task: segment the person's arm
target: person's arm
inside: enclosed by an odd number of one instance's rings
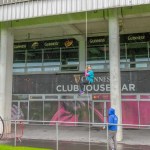
[[[108,125],[108,127],[111,127],[113,125],[109,125],[113,123],[115,123],[113,121],[113,117],[109,116],[108,123],[109,123],[111,123],[109,124]]]
[[[87,70],[85,70],[85,76],[89,76],[89,72],[88,74]]]

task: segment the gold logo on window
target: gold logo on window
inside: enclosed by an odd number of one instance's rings
[[[74,77],[76,85],[77,84],[79,83],[80,79],[80,75],[76,75],[75,73]]]
[[[72,46],[73,42],[73,40],[67,40],[68,41],[65,41],[64,45],[66,46],[64,47],[68,47]]]
[[[37,42],[33,42],[31,46],[31,48],[36,49],[39,45],[39,43]]]

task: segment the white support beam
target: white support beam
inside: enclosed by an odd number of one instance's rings
[[[3,23],[1,24],[0,33],[0,84],[1,82],[0,89],[0,116],[5,119],[11,119],[11,111],[12,93],[12,73],[13,55],[13,45],[14,39],[13,34],[10,28],[10,24],[8,23]]]

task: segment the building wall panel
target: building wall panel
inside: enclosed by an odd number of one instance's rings
[[[13,3],[9,4],[5,1],[5,3],[3,6],[1,3],[0,8],[0,21],[16,20],[19,19],[32,18],[45,16],[52,15],[64,14],[78,12],[88,11],[100,9],[104,9],[120,7],[124,7],[137,5],[150,4],[150,0],[105,0],[60,0],[28,0],[21,2],[13,1]]]

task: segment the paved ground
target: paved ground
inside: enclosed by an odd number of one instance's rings
[[[75,142],[63,141],[59,141],[58,146],[58,150],[107,150],[107,145],[104,143],[90,143],[90,146],[89,143],[85,142]],[[52,149],[56,150],[57,148],[56,147],[56,143],[55,141],[43,140],[38,140],[22,139],[24,140],[20,143],[17,143],[17,146],[23,146],[36,147],[43,148]],[[130,145],[122,144],[118,144],[118,149],[116,150],[150,150],[150,146],[140,145]],[[8,143],[11,145],[13,145],[13,141],[12,141]]]
[[[88,127],[58,127],[58,132],[56,132],[56,128],[53,126],[29,125],[25,125],[24,134],[22,138],[22,142],[21,143],[17,142],[17,145],[21,145],[30,146],[50,148],[57,149],[57,145],[56,141],[58,138],[58,149],[61,150],[107,150],[107,134],[106,130],[100,130],[97,128],[90,128],[90,131]],[[133,129],[124,130],[123,131],[123,141],[119,142],[118,143],[118,150],[150,150],[150,130],[148,129]],[[8,142],[13,145],[14,141],[13,142],[12,140]]]
[[[96,128],[91,128],[90,133],[88,127],[58,127],[58,140],[61,141],[70,141],[85,142],[102,143],[107,143],[107,134],[106,130],[100,130]],[[120,142],[120,143],[132,145],[149,145],[150,147],[150,129],[126,129],[124,130],[123,131],[123,141]],[[27,138],[34,139],[39,139],[52,140],[56,140],[57,138],[55,127],[45,126],[41,126],[38,125],[34,126],[26,126],[24,131],[24,135],[23,138],[29,139]]]

